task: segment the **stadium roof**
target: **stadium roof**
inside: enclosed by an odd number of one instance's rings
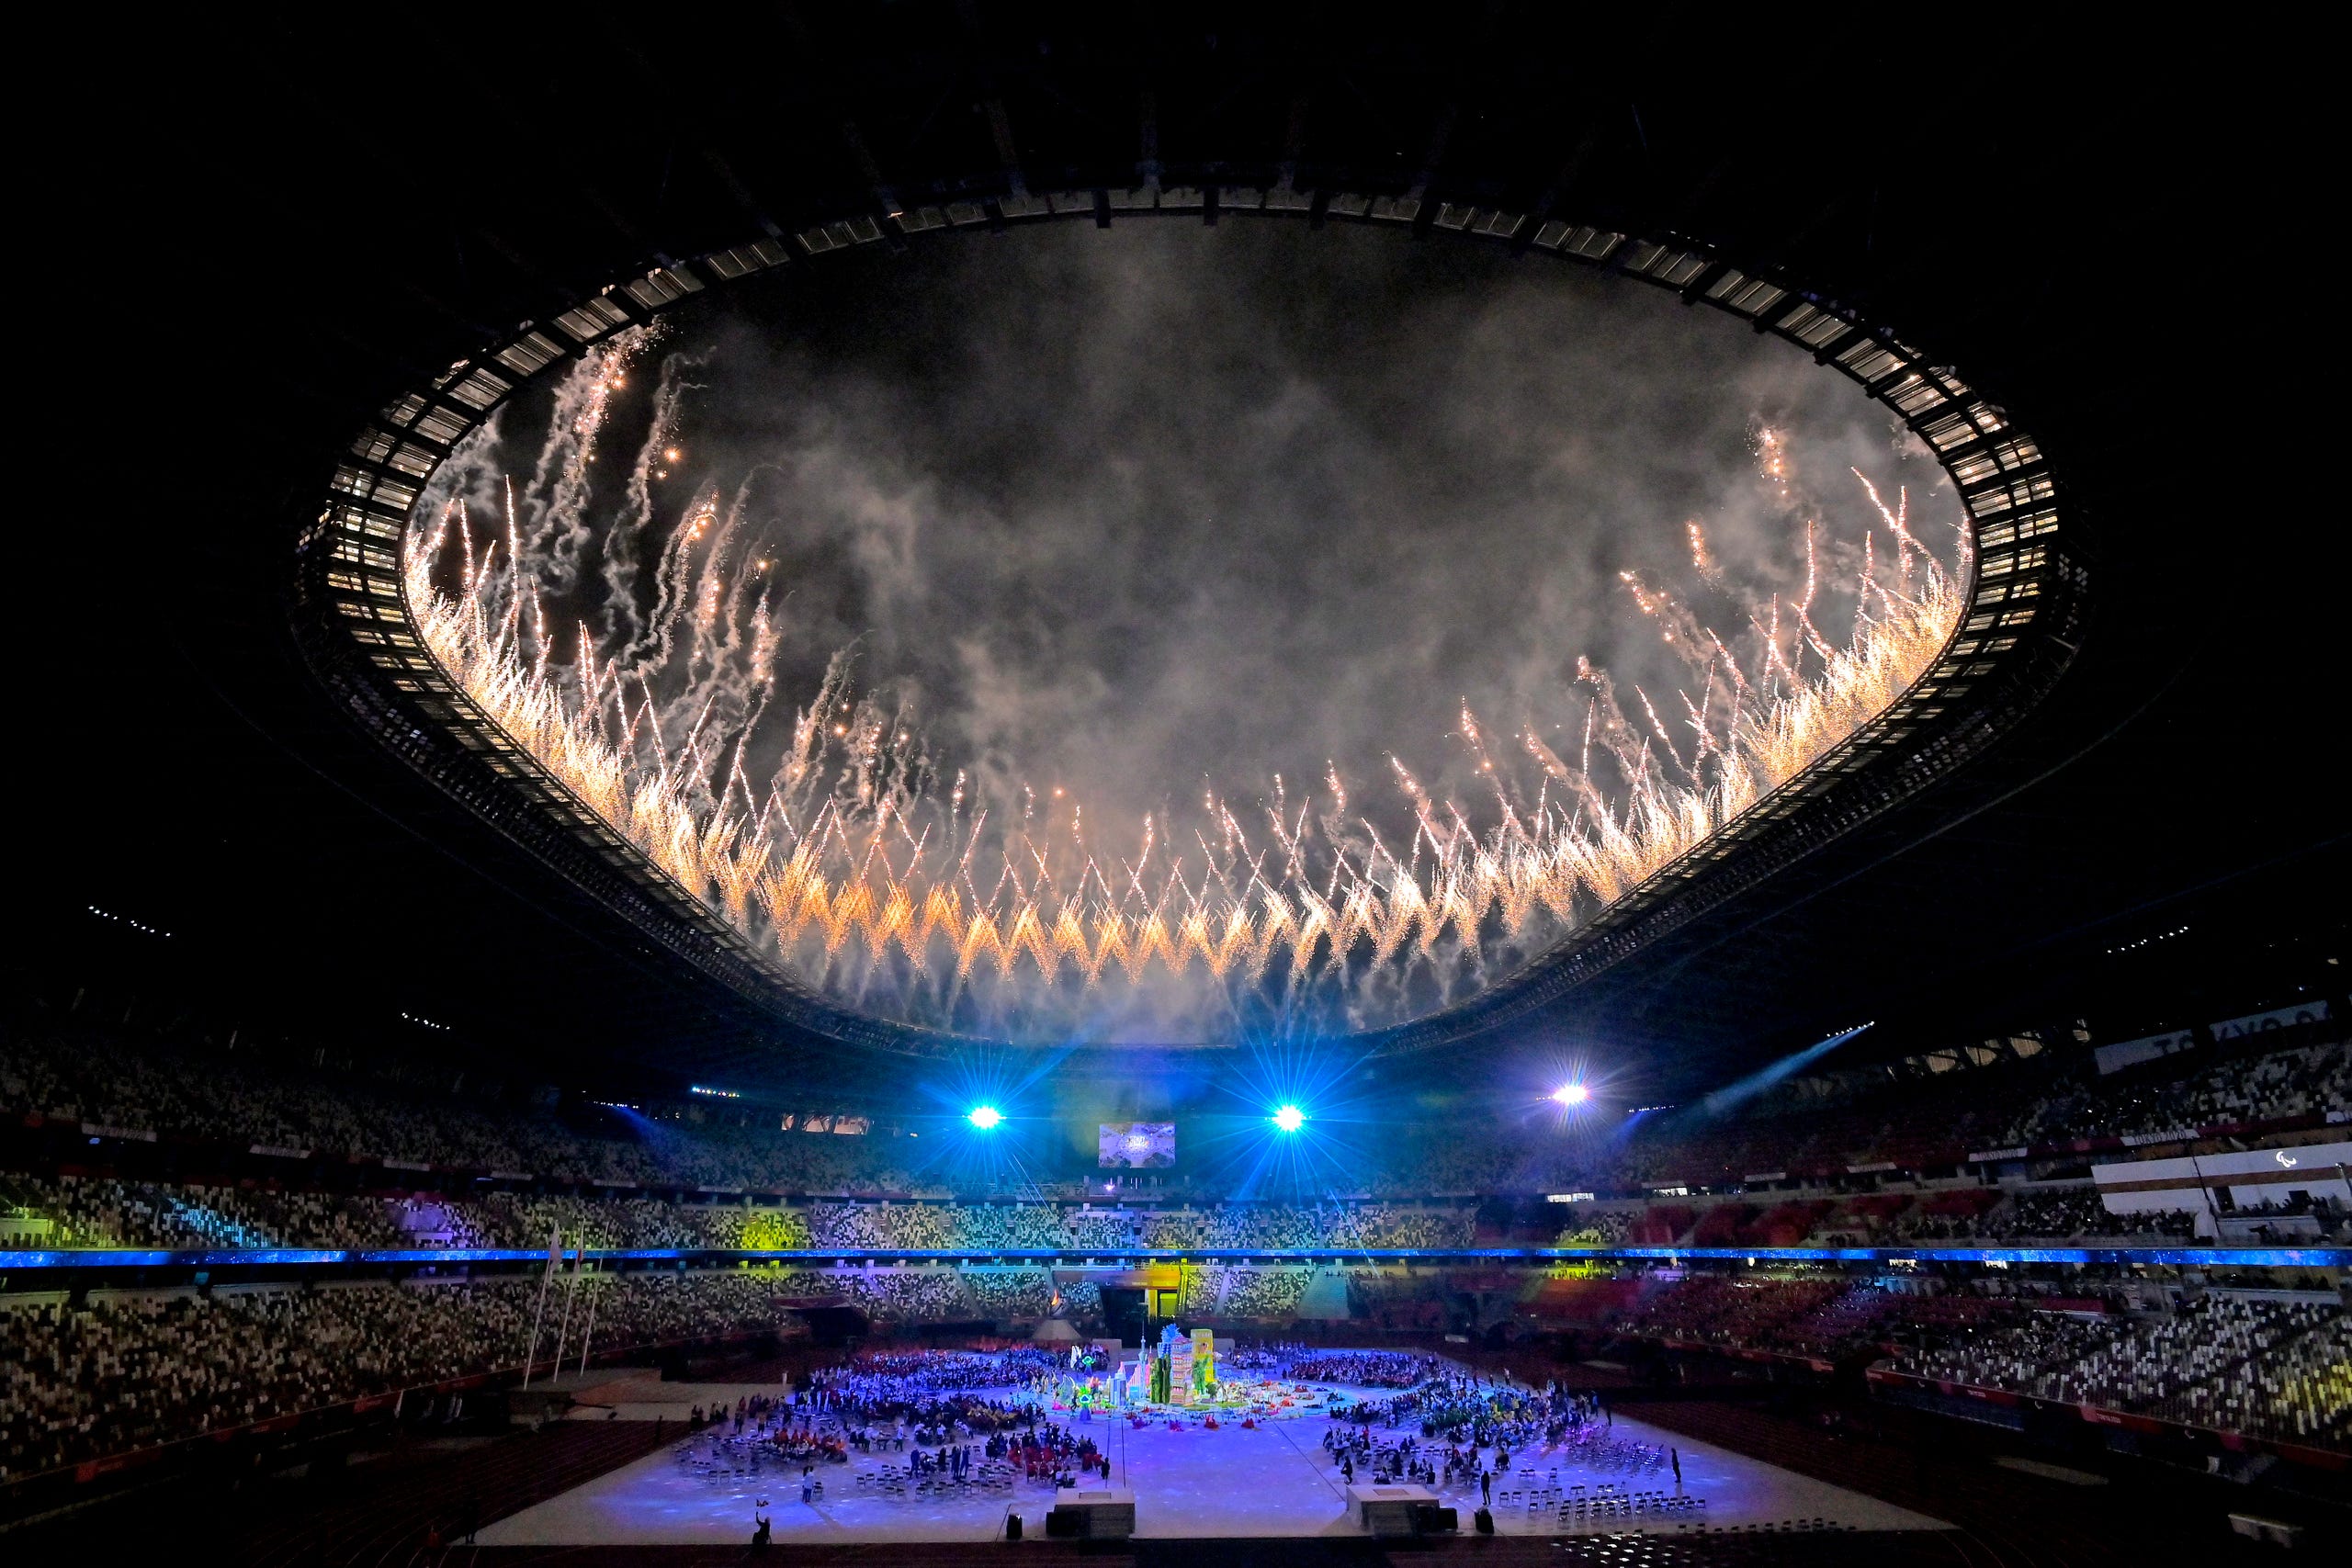
[[[397,397],[621,276],[657,277],[748,242],[808,250],[808,226],[933,208],[1001,223],[1006,201],[1081,191],[1108,222],[1138,188],[1286,190],[1320,223],[1336,191],[1409,197],[1424,231],[1456,213],[1516,213],[1527,249],[1551,222],[1687,238],[1793,277],[1925,344],[2030,427],[2062,470],[2098,586],[2077,654],[2048,699],[1963,769],[1644,946],[1502,1035],[1586,1039],[1687,1082],[1868,1014],[1978,1032],[2037,1004],[2065,1008],[2078,956],[2205,909],[2280,925],[2344,867],[2342,791],[2317,760],[2339,728],[2317,584],[2295,572],[2318,515],[2295,461],[2311,462],[2267,357],[2229,358],[2258,321],[2259,288],[2293,282],[2294,170],[2261,159],[2220,92],[2223,63],[2117,87],[2111,59],[2050,35],[1900,36],[1873,22],[1869,46],[1798,18],[1736,39],[1669,19],[1556,22],[1541,7],[1423,11],[1387,31],[1207,6],[1103,24],[987,4],[729,17],[723,31],[478,19],[442,69],[387,74],[380,36],[288,30],[187,57],[169,135],[144,149],[164,196],[135,243],[118,245],[105,395],[123,404],[162,344],[167,441],[129,500],[141,548],[82,565],[127,612],[100,630],[85,592],[60,622],[81,671],[42,697],[93,830],[48,885],[61,910],[104,899],[172,929],[207,973],[358,1013],[454,1018],[469,1038],[550,1061],[632,1060],[690,1075],[856,1074],[842,1054],[747,1007],[367,739],[311,673],[289,628],[288,561],[353,434]],[[2263,254],[2217,212],[2259,213]]]

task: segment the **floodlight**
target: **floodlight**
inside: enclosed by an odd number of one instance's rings
[[[1279,1130],[1286,1134],[1299,1131],[1306,1119],[1305,1113],[1294,1104],[1284,1104],[1278,1108],[1271,1119]]]
[[[1589,1098],[1589,1090],[1582,1083],[1569,1083],[1555,1090],[1551,1098],[1559,1104],[1572,1107],[1586,1103]]]
[[[968,1111],[967,1119],[974,1127],[984,1132],[993,1130],[1002,1120],[1001,1112],[992,1106],[983,1104]]]

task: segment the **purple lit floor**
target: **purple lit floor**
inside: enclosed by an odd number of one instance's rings
[[[767,1467],[761,1478],[701,1476],[680,1464],[682,1440],[641,1461],[482,1529],[479,1540],[488,1545],[729,1542],[749,1539],[756,1503],[764,1497],[777,1540],[857,1541],[984,1540],[1001,1535],[1007,1512],[1020,1512],[1029,1533],[1040,1535],[1055,1495],[1049,1487],[1017,1484],[1012,1494],[941,1497],[880,1497],[857,1484],[856,1474],[884,1468],[878,1457],[820,1468],[827,1495],[803,1506],[797,1465]],[[1123,1421],[1077,1427],[1105,1448],[1113,1461],[1112,1484],[1136,1493],[1137,1535],[1160,1538],[1359,1534],[1345,1510],[1341,1478],[1318,1446],[1329,1421],[1313,1416],[1250,1429],[1132,1429]],[[1724,1527],[1815,1517],[1860,1529],[1937,1529],[1940,1521],[1618,1417],[1615,1436],[1679,1448],[1687,1495],[1706,1499],[1705,1512],[1583,1526],[1587,1530],[1639,1527],[1669,1535],[1684,1523]],[[1551,1506],[1528,1507],[1526,1493],[1601,1485],[1672,1491],[1672,1478],[1581,1472],[1540,1453],[1516,1457],[1514,1471],[1497,1481],[1494,1512],[1502,1533],[1563,1533]],[[719,1404],[774,1388],[645,1384],[611,1391],[621,1418],[682,1417],[692,1403]],[[1476,1502],[1476,1483],[1442,1489],[1467,1530]]]

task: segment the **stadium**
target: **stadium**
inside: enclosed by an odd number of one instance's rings
[[[443,42],[295,21],[192,39],[103,88],[139,126],[154,234],[85,268],[85,406],[114,410],[171,297],[199,333],[153,441],[104,416],[94,475],[124,522],[59,531],[30,637],[71,655],[33,685],[25,896],[0,1080],[0,1537],[29,1553],[163,1544],[288,1563],[1089,1559],[1368,1563],[1431,1556],[1631,1563],[2215,1562],[2340,1549],[2352,1519],[2352,1075],[2336,682],[2315,400],[2263,367],[2295,329],[2258,289],[2301,254],[2303,106],[2249,38],[2118,81],[2111,44],[1817,21],[1559,17],[1528,6],[1371,18],[1190,6],[1116,17],[983,4],[741,14],[713,41],[633,17],[478,17]],[[2230,210],[2259,212],[2268,261],[2223,237]]]

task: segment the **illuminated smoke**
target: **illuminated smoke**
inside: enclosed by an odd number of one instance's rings
[[[1670,585],[1624,571],[1621,590],[1684,672],[1679,686],[1625,684],[1587,661],[1549,700],[1558,725],[1490,730],[1465,704],[1457,728],[1476,786],[1441,791],[1397,756],[1383,778],[1274,779],[1246,803],[1209,784],[1175,782],[1113,843],[1076,792],[1012,784],[938,753],[908,694],[857,679],[853,649],[839,653],[811,690],[779,690],[777,650],[791,593],[735,492],[706,487],[664,512],[652,483],[681,465],[680,389],[695,362],[677,354],[645,370],[648,339],[634,333],[588,355],[555,389],[555,414],[517,504],[513,485],[443,489],[407,541],[409,605],[431,650],[485,713],[602,818],[811,988],[856,1010],[919,1024],[1013,1038],[1205,1037],[1382,1028],[1454,1003],[1504,977],[1724,826],[1888,705],[1930,664],[1956,624],[1967,567],[1949,571],[1915,536],[1902,494],[1890,505],[1860,477],[1880,522],[1859,544],[1806,531],[1805,586],[1751,604],[1747,626],[1710,627]],[[609,521],[587,520],[587,482],[614,390],[651,375],[651,420]],[[1849,635],[1832,640],[1815,619],[1833,560],[1857,604]],[[590,625],[550,621],[593,558],[606,592]],[[1756,438],[1758,478],[1787,495],[1792,437],[1767,429]],[[1686,525],[1693,576],[1722,592],[1724,570],[1696,520]]]

